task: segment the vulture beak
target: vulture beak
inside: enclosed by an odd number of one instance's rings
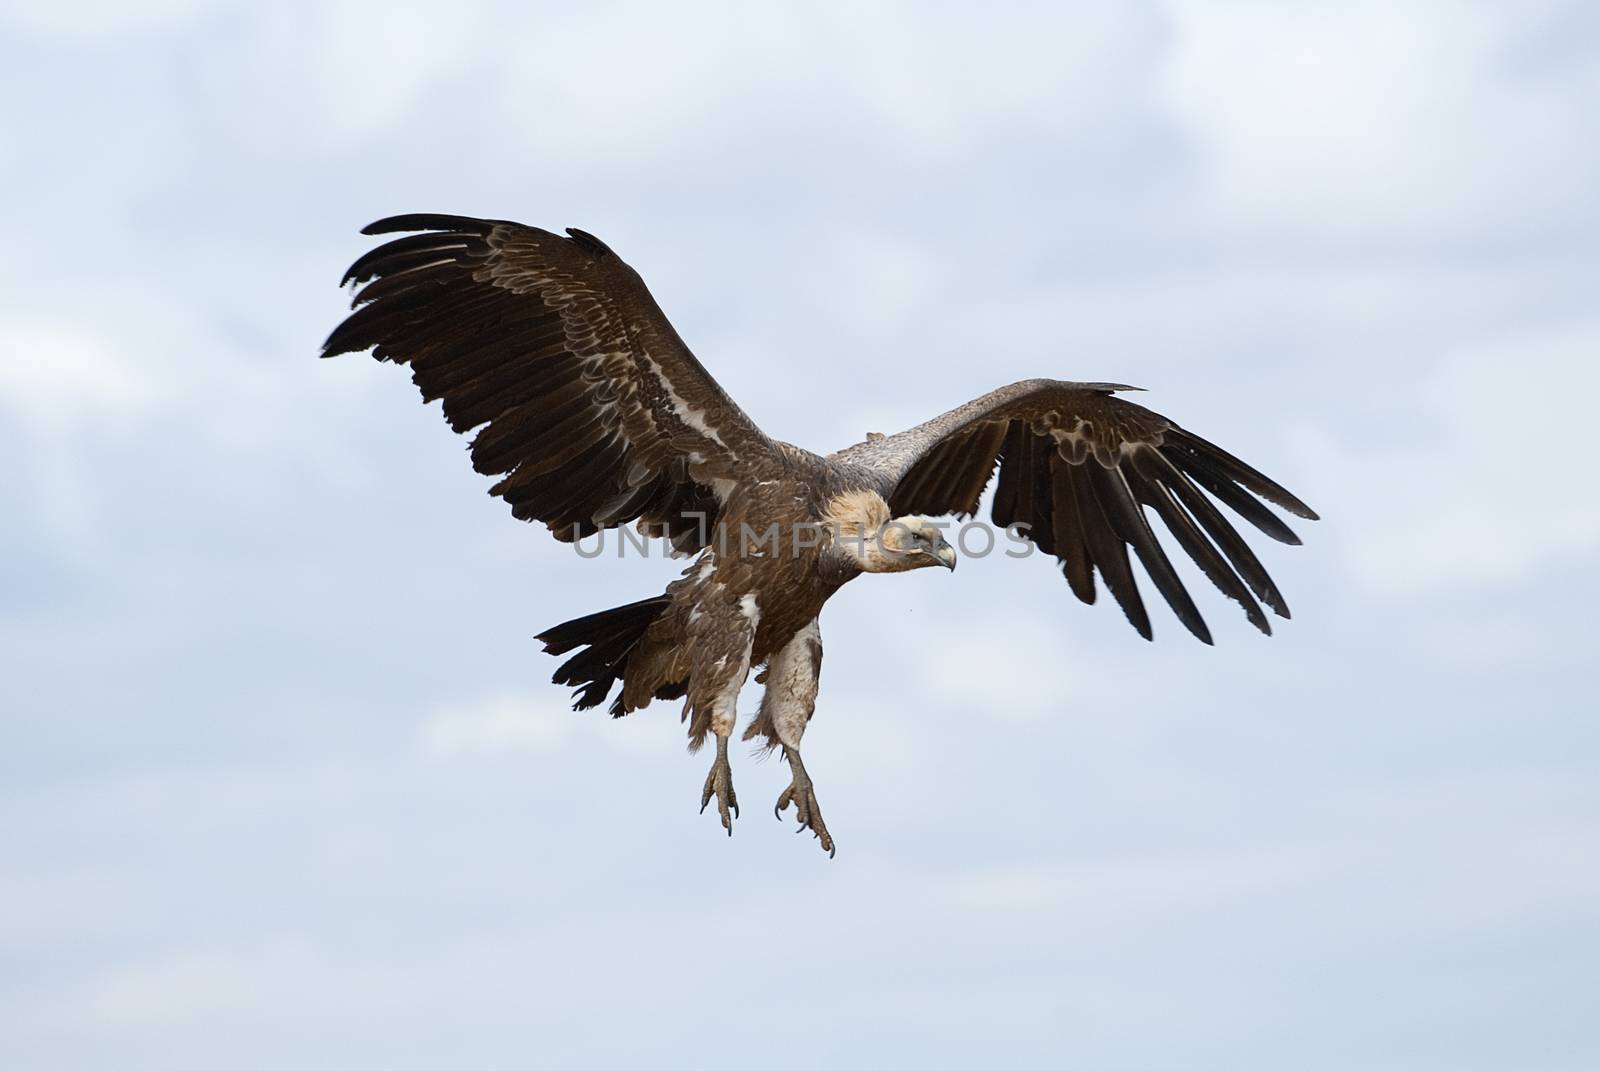
[[[947,542],[941,542],[933,552],[936,561],[951,571],[955,570],[957,559],[955,548]]]

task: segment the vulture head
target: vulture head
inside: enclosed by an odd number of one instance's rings
[[[878,533],[875,547],[869,547],[869,555],[862,565],[866,572],[897,572],[937,565],[953,571],[957,560],[955,549],[945,538],[937,525],[919,516],[890,519]]]
[[[870,491],[854,491],[840,496],[828,504],[825,521],[831,531],[835,550],[849,556],[864,573],[902,572],[932,566],[942,566],[953,571],[957,558],[955,550],[945,539],[938,525],[922,517],[910,516],[893,518],[882,497]]]

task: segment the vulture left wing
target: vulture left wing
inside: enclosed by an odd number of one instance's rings
[[[1260,499],[1308,520],[1317,515],[1295,496],[1244,462],[1155,412],[1114,397],[1112,392],[1138,389],[1115,384],[1030,380],[1004,387],[908,431],[855,446],[832,456],[835,461],[870,471],[894,515],[972,515],[997,465],[999,474],[991,520],[1003,528],[1015,524],[1040,549],[1057,557],[1072,592],[1086,604],[1096,600],[1096,570],[1139,634],[1151,639],[1151,625],[1130,566],[1129,547],[1184,625],[1203,642],[1211,643],[1209,630],[1158,541],[1145,512],[1152,509],[1191,558],[1223,593],[1241,604],[1252,624],[1268,635],[1271,629],[1257,599],[1285,619],[1289,609],[1265,569],[1215,503],[1223,504],[1275,540],[1296,545],[1300,540]]]
[[[458,433],[482,426],[471,445],[472,463],[480,473],[503,476],[491,492],[505,499],[519,519],[542,521],[564,542],[639,518],[643,531],[672,538],[679,552],[697,551],[727,491],[742,480],[759,476],[776,457],[774,445],[720,387],[678,336],[636,273],[597,238],[572,229],[567,237],[510,222],[438,215],[410,215],[379,220],[362,233],[424,232],[385,243],[354,262],[343,281],[362,284],[353,301],[356,310],[328,337],[323,356],[372,349],[376,358],[409,365],[426,402],[442,397],[444,416]]]

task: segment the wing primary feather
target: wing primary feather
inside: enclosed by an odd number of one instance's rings
[[[434,258],[427,263],[377,277],[357,289],[350,300],[354,309],[380,301],[393,309],[403,306],[438,305],[437,299],[443,289],[461,285],[460,273],[453,261]]]
[[[1153,640],[1151,624],[1132,572],[1125,545],[1116,533],[1115,527],[1107,516],[1091,484],[1091,479],[1086,469],[1086,465],[1075,465],[1069,470],[1080,517],[1084,522],[1084,532],[1088,550],[1106,586],[1123,610],[1126,617],[1140,635],[1147,640]]]
[[[434,232],[394,240],[383,244],[365,254],[352,263],[341,280],[341,286],[354,282],[360,284],[377,275],[388,274],[397,269],[420,263],[416,258],[435,254],[452,257],[459,262],[488,252],[488,244],[474,236],[441,234]]]
[[[362,284],[352,299],[352,308],[367,303],[382,295],[382,291],[378,287],[380,283],[413,279],[430,269],[434,269],[457,266],[462,261],[450,252],[433,249],[392,258],[383,264],[383,270]]]
[[[1301,539],[1260,501],[1235,482],[1230,476],[1213,466],[1207,458],[1193,453],[1180,453],[1175,461],[1184,472],[1263,533],[1280,542],[1291,545],[1300,545]]]
[[[1319,520],[1318,514],[1293,494],[1250,465],[1207,440],[1185,429],[1171,428],[1168,434],[1178,442],[1209,461],[1214,468],[1261,497],[1294,515],[1309,520]]]
[[[376,346],[383,351],[377,354],[380,360],[411,361],[429,341],[450,337],[464,323],[473,323],[496,304],[499,295],[473,293],[469,279],[459,278],[444,282],[431,292],[391,295],[388,299],[361,305],[335,329],[325,344],[324,357]],[[408,300],[425,294],[425,301]]]
[[[485,237],[496,226],[504,222],[448,214],[414,213],[391,216],[373,222],[362,228],[361,233],[368,236],[386,233],[428,231],[459,231]]]
[[[1016,524],[1026,526],[1025,530],[1030,532],[1036,525],[1035,494],[1035,482],[1034,473],[1037,438],[1025,422],[1018,421],[1017,465],[1013,512]]]
[[[1291,615],[1283,597],[1262,564],[1239,533],[1209,499],[1174,464],[1168,486],[1218,547],[1258,598],[1282,618],[1288,619]],[[1171,464],[1163,451],[1162,458]]]
[[[1051,458],[1056,456],[1053,440],[1030,433],[1028,437],[1032,440],[1031,463],[1031,478],[1033,511],[1031,532],[1034,543],[1046,554],[1058,555],[1055,534],[1053,482],[1051,470]]]
[[[347,353],[354,353],[387,345],[396,327],[413,323],[426,314],[410,308],[392,308],[382,304],[370,304],[357,309],[335,328],[324,342],[321,357],[328,358]],[[393,360],[390,356],[375,354],[381,360]]]
[[[1061,560],[1063,573],[1073,594],[1083,603],[1092,605],[1096,598],[1093,563],[1085,544],[1083,520],[1080,515],[1078,502],[1072,486],[1071,462],[1053,450],[1049,456],[1052,487],[1053,524],[1057,557]]]
[[[1136,501],[1120,466],[1107,468],[1090,462],[1086,467],[1091,475],[1091,482],[1108,518],[1123,541],[1133,548],[1151,579],[1185,627],[1200,640],[1209,645],[1213,643],[1208,627],[1145,518],[1142,509]]]
[[[1129,482],[1140,502],[1153,507],[1185,551],[1222,593],[1242,605],[1251,624],[1267,635],[1271,635],[1270,624],[1249,589],[1214,546],[1199,529],[1188,512],[1175,498],[1172,491],[1163,481],[1166,471],[1161,462],[1150,460],[1161,456],[1152,447],[1142,447],[1133,453],[1135,471]]]

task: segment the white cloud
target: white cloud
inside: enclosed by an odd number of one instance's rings
[[[669,756],[684,749],[686,737],[678,717],[681,702],[658,702],[623,719],[612,719],[604,708],[574,712],[563,699],[567,692],[545,680],[545,675],[560,662],[541,655],[540,672],[530,681],[526,695],[503,694],[438,710],[420,724],[418,742],[423,754],[433,759],[450,760],[507,758],[514,760],[579,751],[592,756],[601,748],[608,754]]]
[[[1510,613],[1484,618],[1472,617],[1435,621],[1420,640],[1436,658],[1461,666],[1482,670],[1486,667],[1515,666],[1529,661],[1540,652],[1541,623],[1524,614]]]
[[[303,1022],[308,1018],[391,1013],[419,1005],[422,977],[384,966],[332,960],[303,939],[286,939],[239,946],[194,948],[145,958],[109,969],[61,993],[36,995],[26,1003],[27,1034],[85,1031],[126,1038],[203,1037],[222,1023],[235,1030],[259,1028],[264,1023]]]
[[[942,892],[961,908],[985,912],[1046,912],[1071,918],[1094,918],[1093,926],[1198,910],[1217,902],[1276,895],[1289,887],[1306,883],[1328,867],[1307,851],[1296,854],[1227,859],[1210,857],[1194,859],[1153,858],[1082,863],[1062,868],[1031,867],[961,875],[950,880]]]
[[[1371,389],[1385,392],[1388,410],[1370,430],[1324,428],[1304,434],[1299,445],[1302,460],[1329,496],[1329,529],[1343,537],[1350,570],[1369,592],[1414,597],[1443,589],[1504,585],[1593,556],[1600,545],[1600,502],[1591,489],[1592,401],[1600,392],[1600,325],[1590,324],[1534,335],[1516,336],[1458,351],[1420,382],[1377,383]]]
[[[972,8],[931,9],[922,4],[874,5],[854,11],[850,19],[827,22],[826,45],[843,60],[852,103],[867,110],[911,145],[949,157],[1019,130],[1038,141],[1069,136],[1104,125],[1114,103],[1136,91],[1146,55],[1153,53],[1153,29],[1145,16],[1131,6],[1056,5],[1037,8],[1002,23]]]
[[[0,20],[23,32],[57,35],[107,36],[132,32],[167,29],[219,6],[218,0],[87,0],[70,4],[54,3],[47,0],[19,0],[0,9]]]
[[[440,18],[437,8],[408,4],[353,2],[334,4],[278,4],[247,8],[246,55],[229,60],[230,66],[213,68],[210,75],[217,97],[200,103],[217,110],[218,134],[235,139],[250,152],[275,157],[287,141],[311,141],[307,148],[323,154],[382,139],[413,115],[443,78],[470,73],[490,53],[513,36],[482,5],[462,4],[452,7],[449,18]]]
[[[15,410],[26,419],[53,426],[110,415],[138,413],[162,397],[162,385],[105,338],[80,328],[58,323],[12,322],[0,327],[0,406]]]
[[[84,932],[91,927],[86,924],[114,916],[120,908],[116,890],[92,871],[56,874],[0,874],[0,943],[16,947],[29,943],[57,940]]]
[[[98,470],[86,446],[105,437],[128,435],[169,395],[165,383],[102,335],[76,325],[21,320],[0,326],[0,419],[14,414],[31,463],[20,468],[14,477],[22,500],[13,507],[15,522],[35,521],[58,550],[69,550],[81,561],[99,557],[107,547],[108,535],[101,484],[104,474]]]
[[[1594,86],[1593,71],[1553,66],[1517,74],[1504,55],[1550,8],[1432,0],[1410,3],[1272,4],[1242,0],[1226,3],[1175,1],[1167,5],[1178,33],[1163,83],[1165,106],[1180,120],[1200,155],[1211,212],[1227,228],[1281,228],[1312,235],[1385,244],[1419,234],[1460,238],[1571,223],[1571,214],[1600,171],[1583,85]],[[1579,214],[1595,219],[1592,203]]]
[[[522,753],[546,753],[564,748],[573,737],[572,718],[560,716],[562,712],[548,709],[549,703],[537,703],[521,697],[501,696],[470,705],[454,706],[438,712],[421,726],[420,742],[425,754],[438,758],[512,756]]]
[[[448,130],[419,123],[411,143],[419,153],[479,123],[526,172],[534,189],[573,188],[601,179],[639,189],[673,178],[725,184],[726,168],[756,176],[782,165],[810,138],[882,141],[923,159],[963,163],[997,139],[1063,138],[1107,127],[1115,105],[1136,89],[1154,47],[1153,19],[1123,7],[1041,7],[1004,26],[965,10],[898,4],[833,15],[771,7],[707,8],[630,3],[564,8],[457,4],[446,19],[428,5],[356,3],[328,6],[289,4],[251,11],[245,65],[212,68],[216,132],[260,154],[274,154],[291,138],[320,153],[378,143],[429,113],[442,92],[471,98],[442,119]],[[713,175],[699,165],[713,155],[720,161]]]

